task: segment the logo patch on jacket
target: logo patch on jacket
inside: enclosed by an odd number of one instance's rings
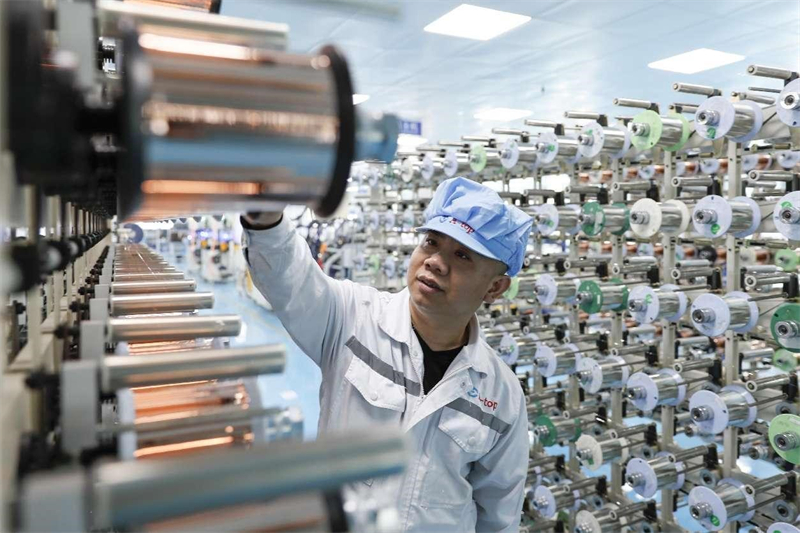
[[[472,398],[478,398],[479,403],[481,403],[487,407],[493,409],[491,410],[495,411],[498,405],[497,401],[487,399],[487,398],[480,397],[480,393],[476,387],[474,387],[469,391],[468,390],[467,395]]]

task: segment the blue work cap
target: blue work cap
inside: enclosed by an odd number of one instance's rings
[[[424,214],[426,222],[422,227],[417,228],[417,232],[436,231],[451,237],[478,254],[503,262],[508,268],[507,274],[512,277],[519,272],[522,266],[530,232],[532,227],[532,218],[517,207],[508,204],[493,190],[474,181],[461,177],[445,180],[439,185]]]

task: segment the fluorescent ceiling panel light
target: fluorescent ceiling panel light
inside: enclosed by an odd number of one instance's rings
[[[417,135],[403,134],[399,134],[397,140],[398,146],[406,148],[415,148],[420,145],[427,143],[428,139]]]
[[[686,74],[692,74],[734,63],[745,59],[745,56],[713,50],[705,48],[700,48],[657,61],[649,63],[648,67],[655,69]]]
[[[479,120],[496,121],[510,121],[522,118],[531,115],[532,111],[528,110],[499,107],[481,111],[475,114],[474,117]]]
[[[369,95],[361,94],[353,94],[353,105],[357,105],[366,101],[369,100],[370,96]]]
[[[462,4],[426,26],[423,31],[434,33],[483,41],[489,40],[530,21],[532,17],[466,4]]]

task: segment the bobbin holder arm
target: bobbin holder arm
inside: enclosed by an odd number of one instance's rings
[[[491,133],[498,135],[510,135],[520,137],[520,140],[525,143],[529,142],[531,134],[530,132],[523,130],[504,128],[492,128]]]
[[[749,75],[783,80],[785,84],[798,78],[799,73],[788,69],[779,68],[753,64],[747,67],[747,72]]]
[[[633,108],[648,109],[653,111],[659,114],[659,108],[658,104],[650,101],[644,100],[624,98],[615,98],[612,103],[616,106],[627,107]]]
[[[582,120],[594,120],[599,124],[604,127],[608,127],[608,119],[607,115],[600,113],[595,112],[573,111],[565,111],[564,116],[566,118]]]
[[[700,85],[677,82],[673,84],[673,91],[689,94],[695,94],[708,97],[717,96],[721,96],[721,90],[713,87]]]

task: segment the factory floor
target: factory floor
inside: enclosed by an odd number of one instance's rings
[[[243,323],[240,335],[231,341],[232,346],[246,346],[275,343],[285,344],[287,350],[286,367],[282,374],[259,376],[260,386],[266,407],[284,407],[297,406],[302,410],[304,421],[304,436],[306,440],[316,439],[319,416],[319,388],[321,381],[321,371],[300,349],[292,340],[276,316],[243,293],[236,283],[208,283],[197,274],[187,274],[197,280],[197,291],[213,291],[215,296],[214,308],[203,314],[223,314],[230,313],[239,315]]]
[[[295,344],[274,314],[256,303],[239,289],[236,283],[208,283],[195,274],[198,285],[197,290],[212,290],[215,295],[214,313],[233,313],[241,316],[243,323],[241,334],[231,341],[233,345],[254,345],[266,343],[284,343],[287,350],[287,361],[285,370],[282,374],[260,377],[266,406],[299,406],[304,416],[304,433],[306,441],[316,438],[319,415],[319,387],[321,380],[320,370]],[[739,466],[744,472],[757,474],[764,477],[778,473],[777,467],[765,461],[755,461],[743,456],[739,461]],[[695,531],[698,525],[688,514],[685,499],[681,499],[675,517],[679,526],[689,531]],[[696,446],[714,440],[678,435],[675,441],[684,448]],[[589,476],[604,475],[610,477],[610,469],[607,465],[592,473],[584,468],[584,474]],[[650,419],[633,417],[625,420],[628,425],[650,423]],[[567,448],[555,446],[547,450],[552,454],[569,453]],[[642,500],[634,492],[628,491],[626,495],[634,501]],[[725,452],[718,441],[719,455]],[[660,493],[655,498],[660,501]]]

